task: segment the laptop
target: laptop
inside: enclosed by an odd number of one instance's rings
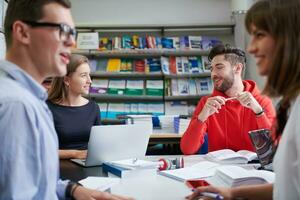
[[[152,133],[152,125],[146,124],[130,124],[128,125],[114,125],[94,126],[92,127],[88,144],[88,149],[87,156],[86,160],[78,159],[72,159],[70,160],[82,166],[88,167],[93,166],[102,165],[102,163],[107,162],[125,159],[134,158],[141,158],[145,156],[150,136]]]
[[[272,139],[270,135],[270,130],[266,129],[260,129],[258,130],[250,131],[249,134],[251,141],[256,151],[259,161],[261,165],[261,169],[270,170],[272,171],[273,169],[273,165],[272,165],[275,152],[275,148],[274,148]]]

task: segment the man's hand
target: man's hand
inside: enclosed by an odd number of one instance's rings
[[[264,110],[263,109],[261,106],[256,100],[250,92],[243,92],[237,95],[237,99],[243,106],[251,109],[255,114],[260,113]]]
[[[216,96],[208,98],[203,108],[198,116],[198,120],[202,121],[202,122],[206,121],[208,117],[215,113],[219,113],[219,111],[217,110],[221,109],[221,106],[224,105],[225,105],[225,98],[221,96]]]
[[[132,198],[124,197],[107,193],[108,192],[104,192],[88,189],[81,186],[78,186],[75,190],[73,194],[74,198],[77,200],[133,200]]]

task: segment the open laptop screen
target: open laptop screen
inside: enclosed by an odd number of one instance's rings
[[[250,131],[249,134],[250,138],[255,149],[259,160],[262,167],[269,170],[272,170],[272,163],[275,150],[273,146],[273,142],[271,137],[270,135],[270,131],[267,129],[260,129],[258,130]]]

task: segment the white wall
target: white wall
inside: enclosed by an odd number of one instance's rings
[[[230,0],[71,0],[72,4],[72,12],[76,25],[95,25],[105,26],[124,25],[122,26],[131,25],[169,25],[176,24],[174,25],[190,24],[188,25],[197,24],[226,24],[231,23],[231,7]]]

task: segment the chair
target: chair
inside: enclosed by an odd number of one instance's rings
[[[206,133],[204,137],[204,142],[200,148],[199,149],[198,154],[204,154],[208,153],[208,134]]]

